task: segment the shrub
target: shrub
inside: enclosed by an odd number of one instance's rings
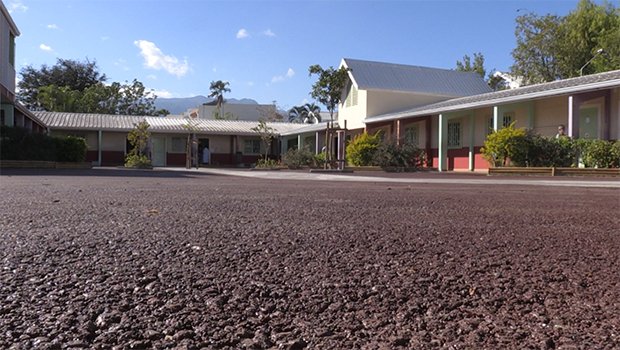
[[[527,150],[527,166],[534,167],[570,167],[574,165],[577,152],[576,144],[573,140],[567,137],[560,137],[560,138],[541,136],[530,129],[526,130],[526,137],[528,145]]]
[[[364,132],[364,133],[356,135],[346,148],[347,159],[350,164],[356,166],[366,166],[372,164],[373,156],[381,141],[379,132],[372,136]]]
[[[526,166],[528,151],[528,147],[527,136],[524,128],[514,129],[514,122],[508,127],[504,127],[498,131],[491,133],[484,142],[485,146],[481,150],[483,158],[493,166],[497,167],[504,166],[510,161],[514,166]]]
[[[85,139],[77,137],[68,136],[68,137],[54,137],[57,149],[57,155],[56,160],[60,162],[84,162],[86,153],[88,146]]]
[[[298,149],[289,149],[282,157],[282,164],[290,169],[298,169],[304,166],[309,166],[313,164],[313,153],[306,149],[296,150]]]
[[[151,134],[147,129],[151,126],[144,120],[138,124],[134,123],[134,129],[128,134],[127,139],[132,147],[131,151],[127,154],[125,164],[126,167],[138,167],[145,168],[151,166],[151,160],[147,156],[143,154],[149,138]]]
[[[125,162],[125,167],[150,168],[151,166],[151,160],[146,157],[148,156],[132,153],[131,153],[127,155]]]
[[[273,159],[267,158],[268,159],[260,158],[259,158],[256,164],[255,168],[262,169],[272,169],[277,167],[278,165],[277,161]]]
[[[325,163],[325,159],[326,155],[325,152],[322,152],[322,153],[314,155],[312,160],[313,162],[313,166],[316,167],[323,167]]]
[[[609,141],[594,139],[593,140],[587,139],[578,139],[577,143],[581,157],[581,161],[586,168],[607,168],[618,167],[620,163],[620,147],[617,142],[613,143]]]
[[[0,129],[0,136],[1,140],[0,145],[1,152],[0,159],[14,160],[49,161],[72,162],[84,162],[86,151],[88,147],[86,142],[83,138],[67,137],[51,137],[45,134],[33,133],[28,129],[20,127],[2,126]]]
[[[378,146],[373,156],[373,164],[384,168],[388,167],[411,168],[417,168],[422,167],[425,161],[425,153],[415,145],[405,142],[399,146],[396,137],[387,139]]]

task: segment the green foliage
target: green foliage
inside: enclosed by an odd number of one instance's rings
[[[222,111],[220,118],[215,119],[225,119],[226,115],[223,110],[223,105],[226,101],[222,95],[226,92],[231,92],[231,89],[227,87],[230,83],[226,81],[217,80],[219,81],[212,81],[210,85],[210,92],[208,96],[210,98],[215,98],[217,107],[218,115]]]
[[[36,69],[31,65],[23,67],[20,72],[22,77],[18,84],[18,98],[28,109],[36,109],[38,105],[39,88],[48,86],[65,87],[72,91],[83,91],[88,88],[96,85],[104,83],[107,79],[105,75],[100,73],[97,66],[96,61],[88,61],[82,62],[75,60],[57,58],[57,63],[53,66],[42,65],[40,69]]]
[[[508,127],[504,127],[498,131],[491,133],[484,142],[485,146],[480,150],[483,157],[489,163],[496,167],[503,166],[509,161],[516,166],[525,166],[527,158],[528,146],[527,138],[525,128],[514,129],[514,122]]]
[[[378,132],[374,135],[370,135],[365,132],[355,136],[354,139],[350,141],[346,148],[346,154],[348,162],[352,165],[357,166],[367,166],[372,164],[374,154],[381,142],[380,132]]]
[[[157,116],[169,114],[168,110],[157,110],[154,104],[157,97],[152,91],[147,91],[142,83],[134,79],[132,83],[126,82],[122,84],[117,82],[108,85],[104,83],[107,77],[99,73],[96,63],[87,61],[83,63],[78,61],[58,59],[57,64],[51,68],[44,64],[39,71],[31,66],[24,67],[21,72],[22,80],[17,84],[20,88],[18,97],[29,109],[43,109],[48,111],[82,113],[90,113]]]
[[[282,157],[282,165],[286,166],[290,169],[298,169],[304,166],[312,166],[314,163],[314,158],[312,152],[307,149],[289,149]]]
[[[314,74],[318,75],[318,81],[312,85],[312,90],[309,94],[317,101],[327,107],[332,121],[333,121],[333,114],[336,109],[341,98],[343,89],[344,89],[349,78],[348,75],[349,68],[342,67],[337,70],[335,70],[331,65],[329,69],[324,69],[318,64],[309,67],[309,77]]]
[[[86,153],[88,146],[86,140],[82,138],[78,137],[73,137],[70,136],[66,137],[53,137],[56,144],[57,153],[56,160],[60,162],[84,162]]]
[[[146,168],[151,167],[151,160],[146,157],[148,156],[144,155],[136,154],[131,153],[127,155],[125,162],[125,167],[129,167]]]
[[[558,137],[560,138],[541,136],[530,129],[526,130],[527,152],[527,157],[526,164],[530,167],[569,167],[574,166],[577,154],[576,144],[573,139],[566,137]]]
[[[263,159],[264,158],[260,158],[257,162],[255,168],[262,169],[273,169],[277,167],[278,166],[278,162],[276,160],[267,158]]]
[[[232,112],[226,112],[224,116],[220,115],[220,107],[216,107],[213,112],[214,118],[214,119],[219,120],[239,120],[239,116],[235,116]]]
[[[267,161],[267,157],[269,154],[269,147],[271,147],[271,143],[275,136],[276,130],[267,124],[263,119],[258,119],[258,125],[250,129],[251,130],[260,134],[260,138],[263,143],[263,146],[265,146],[265,161]]]
[[[324,166],[326,161],[326,156],[325,152],[324,152],[314,155],[313,156],[313,160],[312,160],[314,168],[315,167],[319,167],[319,168]]]
[[[523,77],[525,84],[547,82],[579,76],[581,68],[592,59],[591,63],[584,68],[584,74],[598,73],[613,70],[620,69],[620,41],[617,36],[620,31],[620,10],[606,1],[599,5],[590,0],[581,0],[575,9],[564,17],[548,14],[543,17],[530,12],[516,18],[516,28],[517,46],[512,52],[514,63],[510,70],[513,75]],[[599,49],[604,49],[608,54],[594,57]]]
[[[127,138],[132,148],[126,158],[125,166],[130,167],[137,166],[139,167],[150,166],[151,162],[144,153],[149,138],[151,134],[147,129],[151,126],[144,120],[136,125],[134,122],[134,129],[128,134]]]
[[[620,167],[620,143],[617,142],[613,143],[609,141],[594,139],[579,139],[577,142],[581,159],[581,163],[588,168],[605,168]]]
[[[385,168],[392,167],[414,169],[422,167],[425,162],[426,154],[415,145],[405,141],[399,145],[396,138],[390,138],[383,141],[377,148],[373,156],[373,164]]]
[[[1,151],[0,156],[1,159],[14,160],[49,161],[70,162],[84,162],[86,151],[88,147],[86,142],[83,138],[67,137],[51,137],[45,134],[32,133],[31,131],[25,128],[18,127],[0,126],[0,147]]]

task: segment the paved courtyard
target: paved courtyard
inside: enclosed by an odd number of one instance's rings
[[[287,171],[157,169],[148,171],[101,168],[85,170],[2,169],[0,214],[0,348],[37,349],[92,348],[143,349],[392,349],[396,348],[481,349],[611,349],[620,347],[620,236],[620,183],[616,179],[495,178],[466,174],[315,174]]]

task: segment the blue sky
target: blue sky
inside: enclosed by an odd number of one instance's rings
[[[17,40],[16,60],[18,75],[23,66],[55,65],[56,58],[97,60],[100,71],[108,76],[110,82],[139,80],[161,97],[187,97],[208,94],[211,80],[229,81],[231,92],[224,97],[250,98],[262,103],[277,102],[278,106],[286,108],[313,101],[309,94],[316,77],[308,78],[308,67],[315,64],[337,67],[343,57],[349,58],[452,69],[463,56],[479,52],[484,55],[486,68],[507,71],[512,64],[511,51],[515,48],[514,23],[519,9],[536,13],[565,15],[576,7],[578,0],[495,1],[267,1],[97,0],[54,1],[46,0],[3,0],[21,33]]]

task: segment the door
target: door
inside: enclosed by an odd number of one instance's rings
[[[152,137],[152,166],[166,166],[166,137]]]
[[[580,109],[579,116],[580,114],[579,129],[579,138],[588,139],[598,139],[599,121],[598,123],[599,116],[598,109],[596,106],[591,108]]]

